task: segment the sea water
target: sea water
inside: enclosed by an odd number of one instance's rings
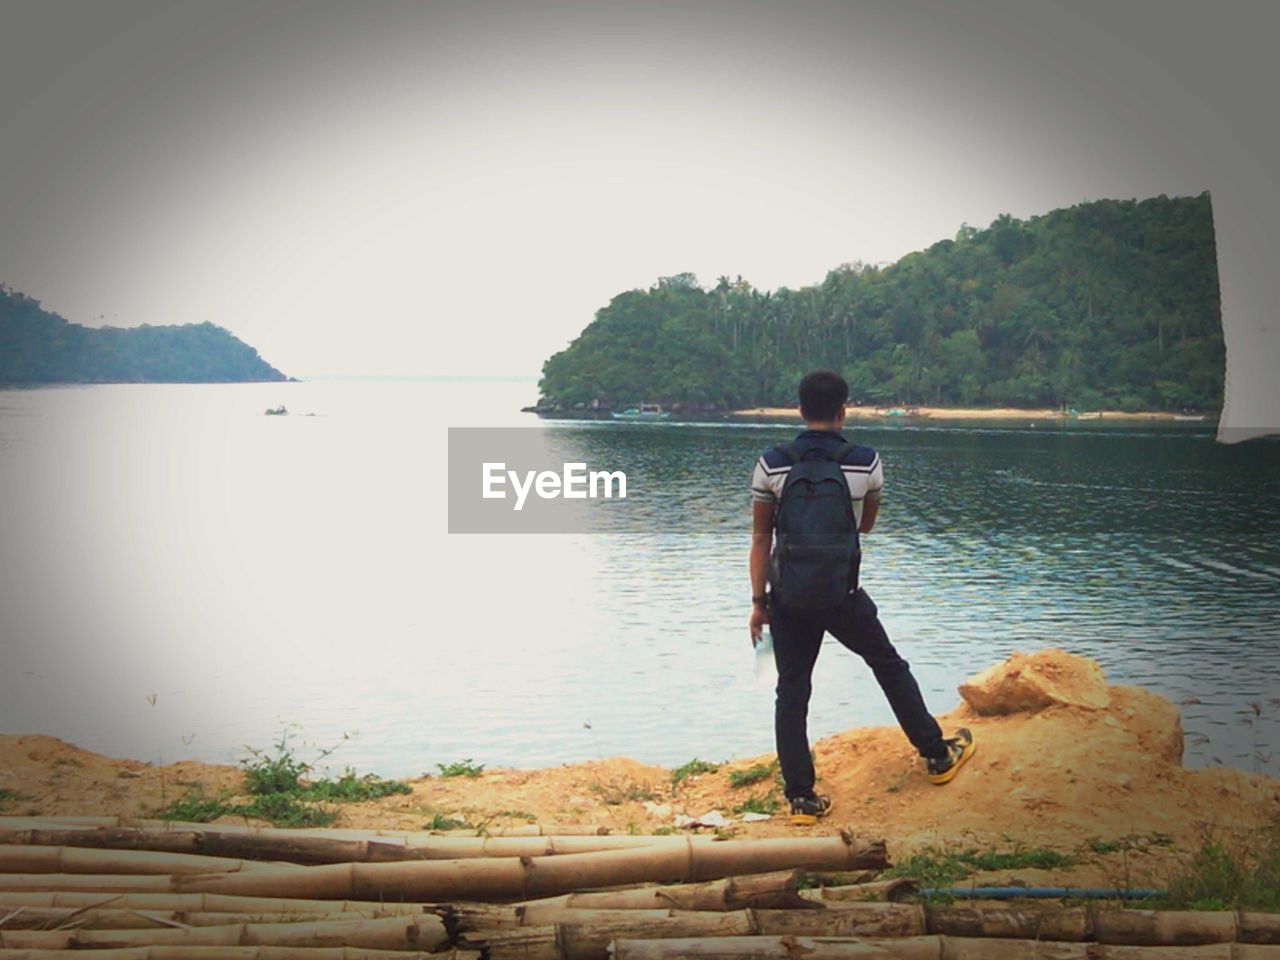
[[[326,763],[393,776],[415,775],[458,760],[527,767],[619,755],[669,765],[772,751],[772,683],[757,683],[749,638],[750,469],[763,448],[792,436],[789,424],[546,422],[518,410],[536,399],[536,381],[338,381],[237,385],[113,385],[0,392],[0,731],[51,733],[102,753],[166,762],[186,757],[231,763],[289,732],[304,756],[341,744]],[[1147,685],[1182,706],[1189,762],[1275,770],[1280,671],[1280,446],[1271,440],[1230,447],[1213,442],[1213,425],[1071,424],[854,425],[850,435],[881,450],[887,484],[876,530],[864,539],[862,580],[935,713],[955,707],[959,682],[1014,652],[1057,646],[1098,660],[1111,682]],[[558,431],[646,481],[633,506],[651,511],[646,533],[464,536],[447,534],[446,428],[490,425]],[[894,721],[864,664],[829,640],[815,668],[810,734]],[[282,403],[289,416],[263,416]]]

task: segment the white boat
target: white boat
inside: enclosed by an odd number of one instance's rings
[[[1183,422],[1202,421],[1206,419],[1205,415],[1174,415],[1173,420]]]
[[[671,413],[663,411],[659,404],[651,403],[642,403],[637,407],[631,407],[619,412],[612,412],[611,416],[615,419],[626,420],[638,420],[642,421],[668,419]]]

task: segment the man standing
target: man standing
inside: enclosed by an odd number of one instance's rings
[[[872,671],[907,738],[925,760],[930,781],[939,785],[949,782],[976,749],[970,732],[962,727],[948,740],[927,708],[907,662],[899,656],[878,618],[876,605],[857,582],[860,559],[859,535],[872,531],[884,478],[880,458],[874,449],[846,442],[839,432],[845,421],[848,385],[838,373],[818,370],[805,376],[799,386],[800,411],[807,429],[789,444],[769,449],[758,460],[752,477],[753,533],[749,565],[752,590],[751,637],[758,644],[765,624],[770,625],[778,671],[775,712],[776,747],[793,824],[808,825],[831,810],[831,799],[814,793],[815,776],[807,735],[807,715],[813,670],[825,632],[862,657]],[[832,489],[832,480],[840,480],[838,504],[823,492]]]

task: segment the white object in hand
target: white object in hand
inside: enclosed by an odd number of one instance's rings
[[[757,685],[763,686],[775,683],[777,676],[777,670],[771,633],[766,629],[763,633],[761,639],[755,643],[755,676]]]

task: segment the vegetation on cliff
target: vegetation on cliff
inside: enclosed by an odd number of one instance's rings
[[[976,406],[1073,406],[1079,409],[1207,409],[1221,406],[1225,355],[1221,326],[1211,199],[1207,193],[1194,197],[1084,203],[1023,221],[1002,214],[985,231],[962,225],[957,235],[882,268],[853,262],[832,270],[819,286],[762,292],[743,280],[724,277],[705,290],[691,273],[665,277],[649,288],[616,295],[572,344],[546,361],[540,385],[544,405],[593,404],[615,407],[646,400],[710,409],[792,404],[799,376],[816,367],[838,368],[849,380],[854,402]]]

